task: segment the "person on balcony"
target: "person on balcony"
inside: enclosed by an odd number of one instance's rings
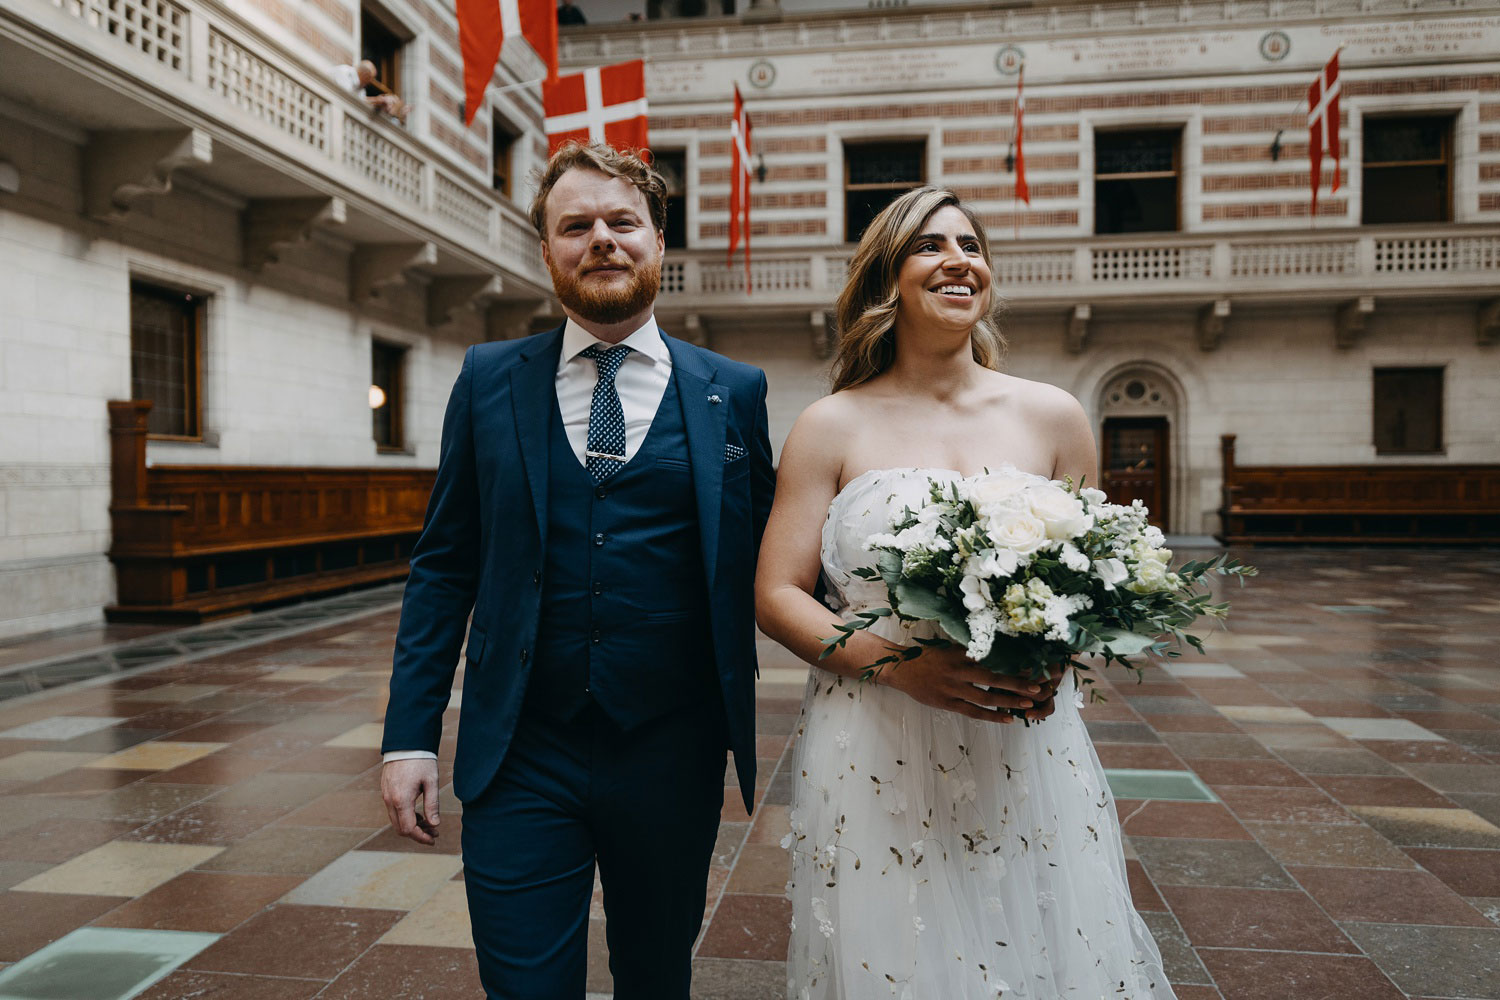
[[[374,63],[369,60],[362,60],[355,65],[343,64],[334,68],[335,80],[341,88],[365,101],[371,108],[404,123],[410,107],[387,86],[379,81]]]

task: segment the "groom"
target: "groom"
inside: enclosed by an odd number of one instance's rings
[[[663,335],[653,315],[664,249],[665,183],[643,160],[602,145],[568,144],[549,160],[530,213],[567,322],[546,334],[470,347],[445,412],[438,473],[403,599],[385,727],[382,790],[391,822],[403,836],[431,845],[439,829],[436,749],[470,610],[453,787],[461,802],[465,884],[481,977],[488,997],[546,1000],[584,996],[589,911],[596,863],[603,886],[611,971],[617,1000],[687,1000],[691,949],[703,917],[707,874],[724,797],[725,749],[732,749],[747,810],[755,779],[753,568],[774,485],[762,372]]]

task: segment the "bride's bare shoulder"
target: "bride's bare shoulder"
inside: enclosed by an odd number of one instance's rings
[[[995,372],[993,376],[999,389],[1025,416],[1046,419],[1055,419],[1082,415],[1084,411],[1078,400],[1068,391],[1050,383],[1027,379],[1008,373]]]

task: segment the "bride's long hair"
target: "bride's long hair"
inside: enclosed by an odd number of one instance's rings
[[[964,214],[972,226],[985,261],[993,273],[991,253],[985,229],[976,214],[951,191],[924,186],[900,196],[876,216],[863,235],[851,261],[847,281],[836,302],[835,321],[838,338],[831,372],[832,390],[836,392],[863,383],[888,369],[895,359],[894,325],[899,298],[897,279],[902,264],[929,217],[942,207],[952,206]],[[974,360],[985,367],[1000,370],[1007,343],[992,318],[996,298],[991,284],[989,307],[970,333]]]

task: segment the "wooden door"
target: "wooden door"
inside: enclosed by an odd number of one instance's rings
[[[1169,516],[1170,476],[1168,421],[1165,417],[1106,418],[1103,431],[1102,487],[1112,502],[1126,505],[1139,498],[1151,512],[1150,522],[1166,531]]]

